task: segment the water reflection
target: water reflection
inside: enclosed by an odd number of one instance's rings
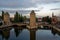
[[[51,30],[37,30],[36,33],[36,40],[60,40],[60,36],[56,34],[57,35],[53,35],[51,32]]]
[[[34,30],[30,30],[19,27],[15,27],[10,29],[9,28],[0,30],[0,40],[51,40],[49,39],[54,40],[60,40],[60,36],[56,35],[56,34],[60,34],[60,33],[53,30],[43,30],[45,29],[41,30],[43,29]],[[12,31],[12,29],[13,29],[13,30]]]
[[[17,38],[22,31],[22,28],[16,27],[15,26],[14,31]]]
[[[6,29],[2,31],[2,40],[8,40],[10,36],[10,30],[6,30]]]
[[[36,31],[34,30],[30,30],[30,40],[36,40]]]
[[[56,31],[51,30],[51,33],[55,36],[56,35]]]
[[[51,33],[54,35],[58,34],[59,36],[60,34],[60,32],[59,32],[55,30],[51,30]]]

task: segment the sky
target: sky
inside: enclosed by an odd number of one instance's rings
[[[2,10],[9,12],[9,13],[12,18],[16,11],[17,11],[21,14],[26,16],[30,16],[29,15],[31,11],[31,10],[35,10],[36,15],[37,17],[50,16],[51,16],[53,11],[54,15],[59,16],[60,16],[60,0],[0,0],[0,15]]]

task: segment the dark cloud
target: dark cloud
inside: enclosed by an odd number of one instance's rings
[[[0,0],[0,7],[4,7],[15,8],[13,7],[18,8],[18,7],[23,8],[27,8],[32,7],[36,7],[37,4],[42,4],[53,3],[60,2],[60,0]]]
[[[60,10],[60,8],[55,8],[53,9],[49,9],[52,10]]]
[[[22,8],[31,7],[35,6],[34,2],[33,5],[30,0],[29,1],[27,0],[0,0],[0,6],[3,7],[7,7],[12,8],[16,7],[14,8],[18,7]]]
[[[3,10],[5,12],[7,12],[11,14],[13,13],[14,15],[16,12],[16,11],[20,14],[28,14],[33,10]],[[36,12],[41,11],[39,10],[34,10]],[[2,11],[2,10],[0,10],[1,13]]]

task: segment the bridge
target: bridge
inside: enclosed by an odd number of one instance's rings
[[[37,22],[36,27],[36,28],[40,28],[41,26],[45,26],[43,27],[47,26],[47,27],[52,29],[50,30],[55,30],[59,32],[60,32],[60,25],[56,25],[48,24],[38,24]],[[13,24],[5,25],[0,26],[0,29],[12,27],[13,25],[13,27],[17,26],[21,27],[22,26],[23,27],[24,26],[29,29],[31,29],[28,27],[31,27],[27,24],[21,23],[11,23]],[[58,28],[58,26],[59,26],[59,27]]]
[[[0,29],[5,28],[11,27],[14,26],[26,26],[28,24],[18,23],[11,23],[13,24],[5,25],[0,26]]]
[[[56,25],[52,27],[51,26],[52,31],[55,31],[60,33],[60,25]]]
[[[51,28],[51,30],[55,30],[59,32],[60,32],[60,25],[56,24],[58,25],[46,24],[37,24],[37,25],[40,29],[42,25],[43,26],[46,27]],[[43,28],[44,27],[42,27],[42,28]]]

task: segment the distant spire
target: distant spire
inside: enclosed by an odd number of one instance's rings
[[[54,13],[52,11],[52,17],[54,17]]]

